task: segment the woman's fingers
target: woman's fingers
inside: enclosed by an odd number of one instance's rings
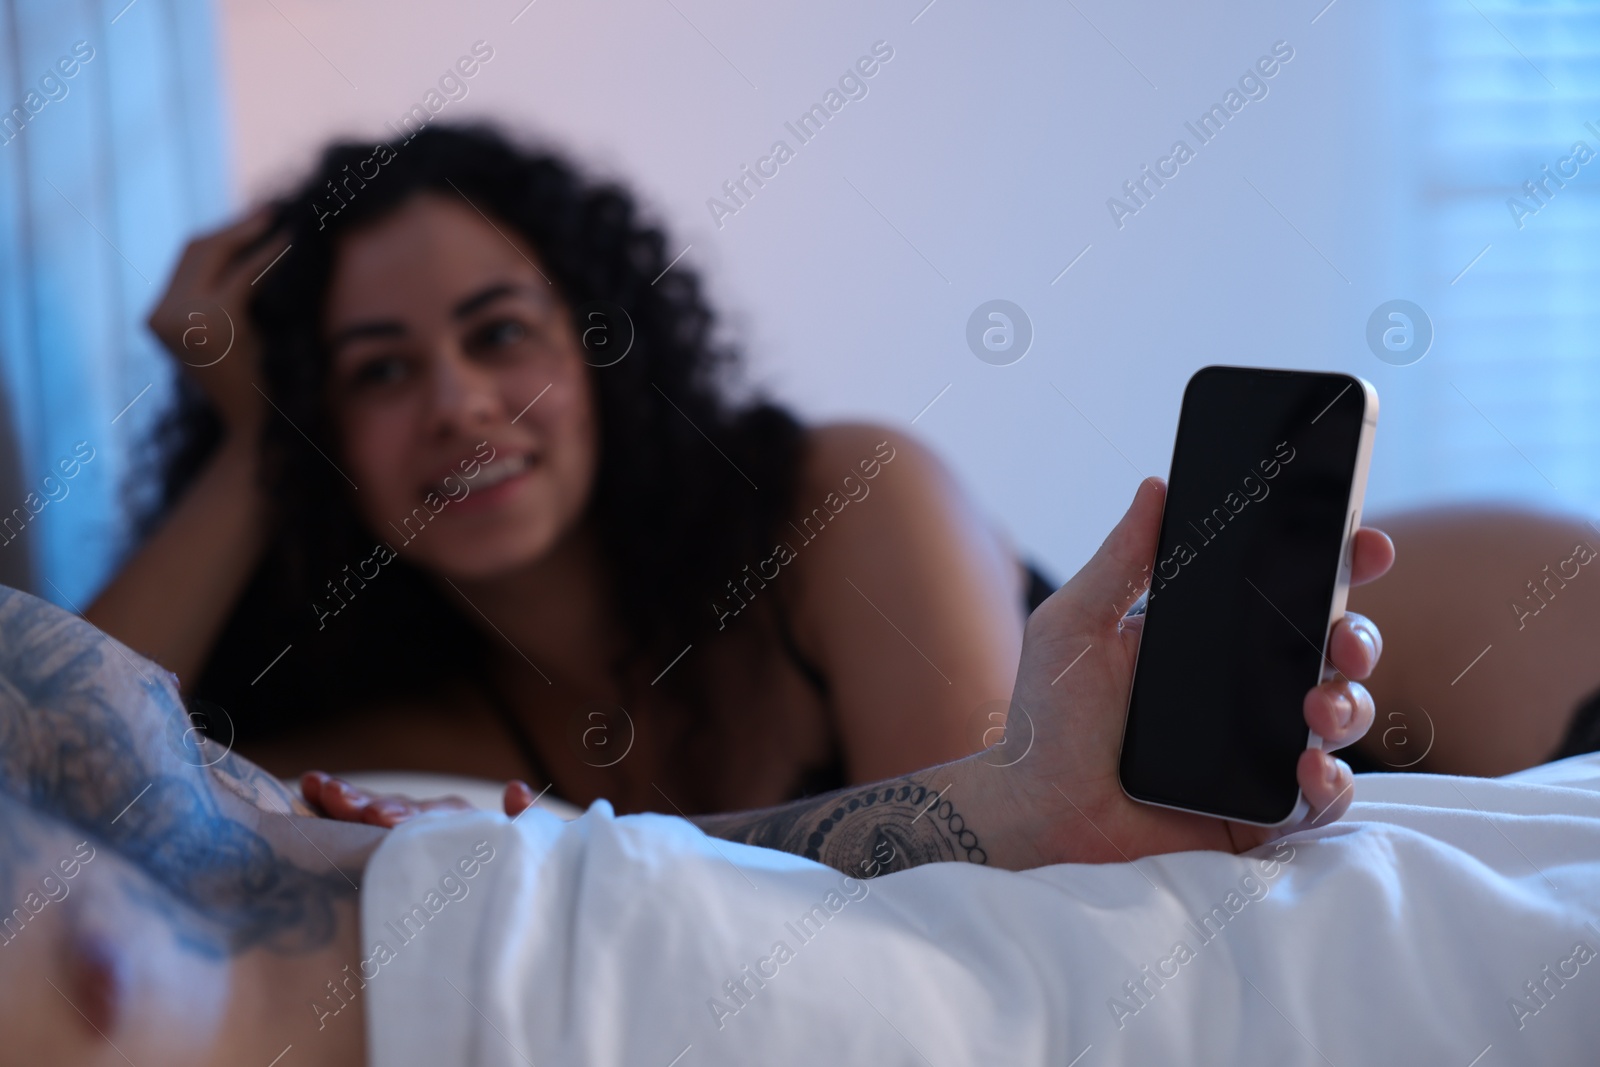
[[[1364,527],[1357,530],[1353,539],[1351,577],[1352,584],[1360,585],[1377,579],[1389,570],[1395,560],[1395,550],[1392,540],[1382,530]]]
[[[215,289],[229,266],[237,261],[242,250],[265,235],[273,214],[270,205],[263,205],[239,219],[191,241],[186,248],[174,277],[184,283],[184,291],[199,287]]]
[[[260,237],[265,234],[274,216],[274,206],[269,203],[263,203],[241,217],[234,223],[227,227],[225,231],[237,235],[240,242],[246,242]]]
[[[392,828],[420,814],[439,811],[470,811],[475,809],[469,802],[458,796],[449,796],[419,800],[404,796],[391,794],[375,797],[365,810],[365,821],[371,824]]]
[[[359,822],[373,822],[371,809],[377,798],[369,792],[321,772],[308,772],[302,779],[302,792],[308,800],[320,808],[328,817],[342,821]]]
[[[364,804],[357,795],[347,790],[337,788],[334,784],[336,780],[326,773],[319,771],[309,771],[302,775],[300,783],[302,796],[308,803],[322,811],[327,817],[345,821],[360,821],[360,814]]]
[[[1304,716],[1308,727],[1323,739],[1323,749],[1329,751],[1349,746],[1365,735],[1374,721],[1375,712],[1373,700],[1365,687],[1356,682],[1344,680],[1329,680],[1309,691],[1304,702]]]
[[[1348,808],[1353,797],[1353,775],[1347,764],[1319,749],[1309,749],[1302,753],[1297,766],[1297,777],[1302,793],[1310,808],[1310,814],[1301,827],[1326,825],[1340,818]]]
[[[236,222],[189,242],[181,256],[162,299],[152,311],[147,322],[159,336],[187,323],[185,316],[195,302],[212,301],[238,305],[261,271],[288,247],[287,236],[270,241],[269,232],[273,217],[271,206],[264,206]],[[229,313],[237,313],[243,309],[236,306]]]
[[[243,248],[236,249],[228,259],[217,279],[217,286],[220,291],[237,300],[241,300],[258,278],[289,246],[288,237],[279,237],[247,253]]]
[[[302,776],[301,783],[302,794],[308,802],[321,809],[327,817],[342,821],[359,822],[391,829],[423,812],[472,810],[472,805],[462,798],[455,796],[418,800],[397,794],[379,795],[318,771],[312,771]]]
[[[406,821],[425,810],[431,810],[426,806],[436,802],[428,801],[414,801],[409,798],[393,795],[376,797],[366,806],[363,815],[363,820],[369,824],[392,828]]]
[[[1372,672],[1381,656],[1383,645],[1381,633],[1371,619],[1358,613],[1349,612],[1336,622],[1330,634],[1328,645],[1328,658],[1335,670],[1345,677],[1358,680],[1367,678]]]
[[[528,784],[519,780],[513,780],[506,785],[503,802],[506,815],[513,818],[518,816],[535,802],[535,794]]]

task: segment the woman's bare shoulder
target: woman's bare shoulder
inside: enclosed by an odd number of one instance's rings
[[[907,510],[936,503],[935,493],[959,495],[959,488],[945,465],[929,447],[905,431],[877,423],[840,421],[815,425],[807,429],[794,509],[803,516],[819,506],[829,508],[832,514],[842,514],[849,503],[862,501],[876,493],[891,503],[872,510],[894,514],[876,516],[882,523]],[[882,477],[892,469],[893,478]]]
[[[809,432],[807,452],[787,528],[799,588],[797,622],[818,648],[853,627],[864,598],[904,626],[911,617],[930,624],[958,614],[980,619],[996,613],[1020,636],[1020,572],[1013,554],[935,452],[908,433],[873,423],[837,423],[816,427]]]
[[[874,542],[893,542],[910,536],[926,541],[956,539],[966,547],[1012,555],[992,523],[977,509],[954,473],[933,449],[906,431],[871,422],[835,422],[809,427],[793,508],[796,518],[839,518],[837,541],[851,543],[846,548],[861,549]]]
[[[859,583],[864,574],[926,579],[929,568],[958,559],[987,572],[997,586],[1020,596],[1020,571],[1010,546],[973,503],[954,474],[934,450],[904,430],[869,422],[836,422],[810,427],[788,529],[800,539],[791,543],[803,561],[797,566],[807,587],[842,585],[844,577]]]

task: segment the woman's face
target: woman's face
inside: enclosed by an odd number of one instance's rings
[[[351,496],[371,532],[414,563],[448,577],[471,579],[492,576],[539,559],[581,519],[598,465],[598,419],[591,381],[566,305],[536,267],[536,252],[505,224],[493,224],[464,200],[423,192],[377,223],[345,235],[338,246],[326,310],[325,337],[331,353],[330,400],[340,438],[340,467],[356,487]]]

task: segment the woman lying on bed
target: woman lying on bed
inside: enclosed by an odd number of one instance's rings
[[[617,187],[587,184],[557,157],[527,154],[490,132],[433,126],[398,146],[336,145],[297,194],[189,247],[151,324],[185,367],[180,401],[164,441],[169,459],[161,521],[87,613],[90,621],[174,671],[208,731],[283,776],[308,768],[423,770],[526,781],[580,806],[603,795],[621,811],[713,812],[758,807],[959,758],[992,742],[1013,678],[1024,618],[1050,591],[979,521],[945,470],[912,439],[871,425],[804,427],[775,406],[732,404],[720,382],[733,357],[711,340],[711,313],[689,268]],[[1474,520],[1452,525],[1451,543],[1481,529],[1500,542],[1481,560],[1417,531],[1413,579],[1382,582],[1373,601],[1408,637],[1379,676],[1386,726],[1365,744],[1365,768],[1498,774],[1547,759],[1576,699],[1595,685],[1593,670],[1550,664],[1552,640],[1574,642],[1583,623],[1540,617],[1538,641],[1488,631],[1470,620],[1507,615],[1498,593],[1478,595],[1461,574],[1522,594],[1518,544],[1547,555],[1543,537],[1517,537]],[[1490,641],[1497,647],[1464,687],[1450,681]],[[1581,584],[1552,610],[1569,613],[1589,592]]]
[[[174,671],[212,733],[278,772],[404,768],[529,781],[579,805],[603,794],[620,810],[736,811],[892,775],[975,752],[1011,688],[1026,612],[1052,589],[1017,561],[929,452],[901,434],[870,425],[803,426],[781,408],[724,396],[732,355],[712,338],[713,317],[690,267],[617,186],[589,184],[560,159],[515,148],[492,132],[432,125],[401,145],[334,145],[299,192],[188,248],[150,325],[185,366],[179,406],[165,431],[166,489],[158,525],[86,613],[90,621]]]
[[[231,752],[219,758],[197,746],[173,678],[73,616],[25,594],[0,588],[0,903],[9,911],[0,950],[0,1021],[5,1063],[270,1063],[292,1043],[296,1064],[363,1062],[361,1025],[320,1027],[307,1002],[360,954],[358,882],[384,830],[317,818],[271,776]],[[1139,580],[1153,554],[1164,488],[1150,479],[1092,560],[1031,616],[1023,644],[1013,704],[1027,709],[1035,726],[1033,749],[1020,762],[981,753],[908,775],[756,812],[691,819],[711,835],[797,852],[858,876],[893,844],[892,859],[871,874],[934,861],[984,862],[1016,870],[1059,862],[1112,861],[1184,849],[1242,851],[1281,832],[1135,804],[1116,785],[1114,762],[1142,619],[1118,617],[1105,606]],[[1329,656],[1342,676],[1307,692],[1306,723],[1336,749],[1363,736],[1374,714],[1358,683],[1377,663],[1376,645],[1347,616],[1335,626]],[[1347,774],[1326,751],[1310,750],[1301,757],[1297,777],[1319,825],[1340,817],[1351,802]],[[1368,581],[1389,568],[1393,550],[1384,535],[1363,529],[1355,545],[1354,580]],[[1087,644],[1103,650],[1063,677],[1059,666]]]

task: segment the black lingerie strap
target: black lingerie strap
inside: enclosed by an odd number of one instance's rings
[[[1552,761],[1600,750],[1600,692],[1596,692],[1587,698],[1574,712],[1563,740],[1548,760]]]

